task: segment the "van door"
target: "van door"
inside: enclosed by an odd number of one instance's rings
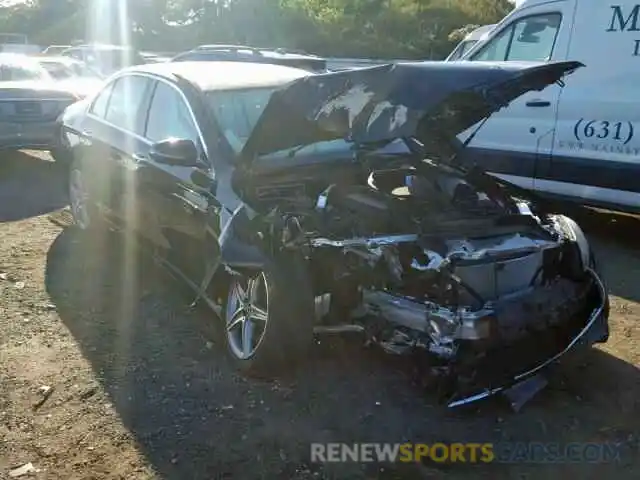
[[[535,188],[534,180],[538,171],[549,168],[554,135],[557,107],[561,88],[557,85],[552,85],[539,92],[530,92],[517,99],[506,108],[494,114],[482,127],[470,143],[464,160],[470,163],[477,163],[488,171],[526,188]],[[544,3],[516,10],[497,27],[489,39],[467,56],[469,61],[545,61],[566,59],[573,16],[572,2],[565,0]],[[464,141],[476,127],[474,126],[459,137]]]
[[[562,89],[558,111],[558,120],[550,170],[542,173],[536,187],[550,193],[580,198],[585,203],[634,210],[640,207],[640,116],[637,78],[640,59],[640,1],[622,1],[612,2],[578,2],[568,59],[580,61],[586,65],[567,78],[567,88]]]

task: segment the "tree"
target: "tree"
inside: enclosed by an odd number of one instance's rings
[[[203,43],[237,43],[265,46],[293,47],[329,56],[407,58],[442,58],[447,55],[467,24],[481,25],[498,21],[513,7],[508,0],[127,0],[123,2],[90,0],[30,0],[10,7],[0,7],[0,31],[27,33],[41,44],[66,43],[76,38],[114,43],[130,42],[144,49],[181,51]]]

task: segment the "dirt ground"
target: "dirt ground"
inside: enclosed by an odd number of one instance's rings
[[[42,156],[19,153],[0,157],[0,478],[9,478],[9,471],[31,461],[36,471],[22,478],[63,479],[315,479],[530,478],[640,478],[640,245],[640,218],[582,209],[574,212],[590,236],[609,284],[612,303],[612,335],[607,345],[562,363],[549,387],[517,414],[496,399],[464,411],[447,411],[414,382],[410,368],[349,341],[323,340],[294,374],[272,381],[251,381],[235,374],[223,353],[222,343],[214,328],[214,317],[203,308],[190,310],[187,293],[162,271],[114,247],[114,239],[105,244],[81,245],[71,229],[60,226],[65,204],[62,169]],[[622,454],[619,462],[598,464],[503,464],[497,465],[443,464],[311,464],[310,442],[402,442],[619,442]]]

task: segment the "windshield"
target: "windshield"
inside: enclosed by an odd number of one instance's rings
[[[237,154],[241,152],[275,88],[258,88],[253,89],[211,91],[206,93],[209,106],[214,113],[219,126],[228,142]],[[321,155],[349,151],[353,146],[343,138],[329,141],[323,141],[304,146],[291,148],[268,155],[269,158],[290,156],[302,154],[307,155]],[[392,154],[409,152],[403,141],[397,140],[377,151]]]
[[[55,80],[63,80],[80,77],[83,78],[99,78],[99,75],[89,67],[82,63],[76,62],[69,63],[48,61],[44,61],[40,63]]]
[[[274,90],[273,88],[214,91],[206,92],[210,107],[214,112],[219,125],[229,143],[237,154],[241,152]],[[301,152],[315,154],[326,153],[336,151],[345,151],[351,147],[343,140],[333,140],[335,141],[320,142],[297,149]],[[294,149],[276,153],[269,156],[284,156]]]
[[[72,69],[62,63],[46,62],[40,63],[55,80],[63,80],[71,78],[75,76],[75,75]]]
[[[38,67],[38,65],[32,65],[26,62],[25,63],[15,62],[2,62],[0,59],[0,81],[28,81],[33,80],[37,81],[46,80],[51,80],[45,69],[43,69]]]
[[[273,88],[256,88],[258,89],[225,90],[210,91],[206,93],[209,106],[214,113],[219,125],[228,141],[237,154],[241,151],[274,90]]]

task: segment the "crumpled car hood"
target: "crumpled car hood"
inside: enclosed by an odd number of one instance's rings
[[[457,135],[498,110],[528,91],[541,90],[584,65],[572,61],[539,64],[508,62],[443,62],[401,63],[308,76],[295,81],[274,93],[265,108],[243,150],[242,157],[247,159],[295,147],[330,140],[345,139],[361,145],[389,141],[400,138],[415,138],[425,145],[426,155],[447,156],[443,150],[443,137],[450,142],[457,142]]]

